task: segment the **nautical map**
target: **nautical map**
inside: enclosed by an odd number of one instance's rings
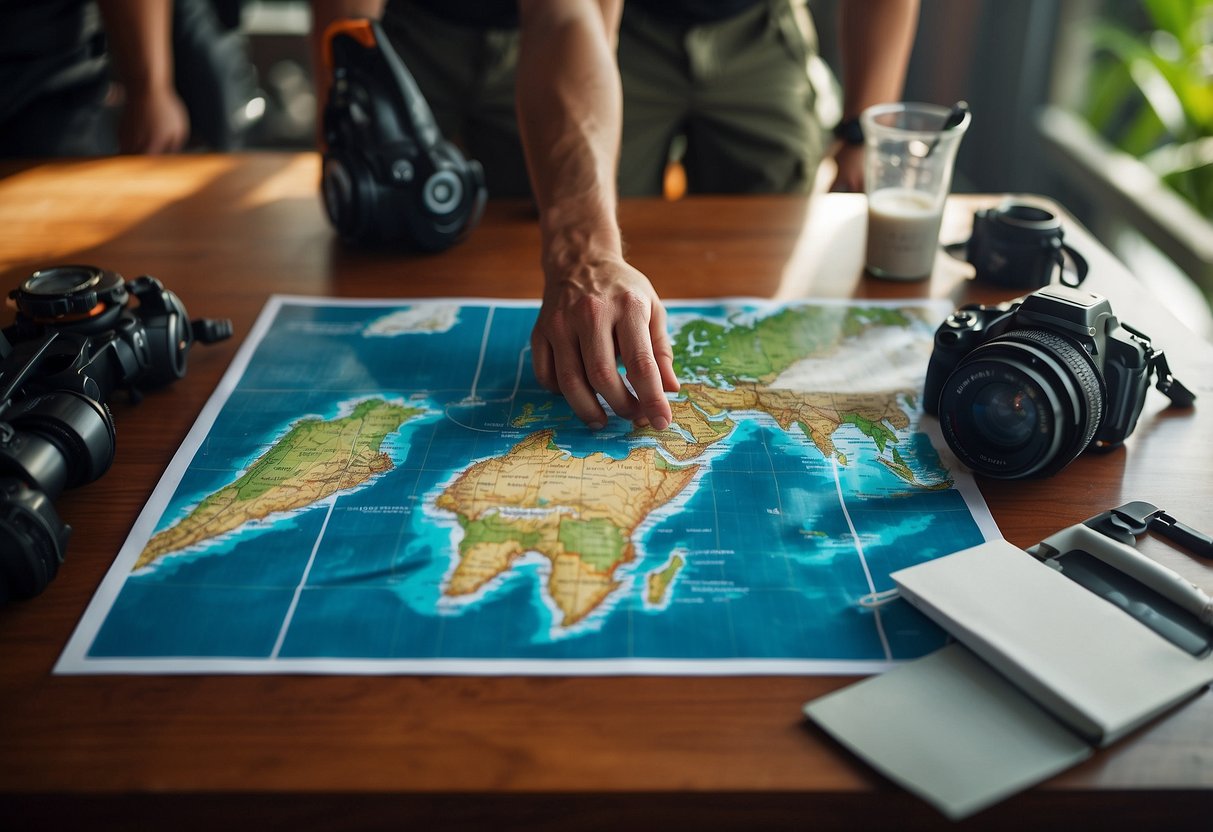
[[[143,511],[59,662],[56,672],[671,673],[871,672],[942,646],[944,633],[902,601],[874,608],[859,599],[892,587],[890,572],[998,536],[971,477],[949,457],[919,399],[935,328],[951,309],[937,302],[776,302],[746,299],[666,304],[681,391],[670,395],[675,422],[660,432],[613,416],[603,430],[592,432],[533,378],[528,343],[538,304],[503,300],[342,300],[278,296],[272,297]]]

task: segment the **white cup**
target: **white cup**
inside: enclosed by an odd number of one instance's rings
[[[961,140],[972,118],[966,109],[958,123],[944,130],[954,110],[938,105],[902,102],[877,105],[864,110],[860,118],[865,141],[865,191],[868,197],[868,218],[865,266],[868,272],[878,277],[902,280],[927,279],[933,270],[945,200],[950,191],[955,158]]]

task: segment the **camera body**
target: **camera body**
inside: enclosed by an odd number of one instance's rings
[[[344,20],[334,23],[325,33],[326,53],[333,81],[323,116],[324,145],[321,190],[328,217],[342,238],[358,243],[396,245],[423,251],[439,251],[454,245],[479,222],[487,197],[482,167],[477,161],[467,159],[455,145],[444,139],[417,84],[376,20]]]
[[[1118,322],[1106,298],[1065,286],[1053,284],[1014,302],[995,306],[972,305],[959,308],[937,330],[923,393],[924,411],[939,417],[943,436],[960,460],[974,470],[998,478],[1045,476],[1060,470],[1089,446],[1108,450],[1121,444],[1135,429],[1153,373],[1162,366],[1160,354],[1145,335]],[[1167,392],[1177,404],[1190,404],[1194,397],[1167,374]]]
[[[976,280],[981,283],[1020,290],[1038,289],[1051,283],[1056,272],[1061,271],[1062,281],[1076,287],[1085,278],[1087,267],[1085,260],[1063,242],[1064,232],[1058,215],[1042,206],[1022,201],[1008,200],[994,208],[980,209],[974,213],[972,233],[966,247],[966,260],[974,266]],[[1076,275],[1070,281],[1064,268],[1067,255],[1075,266]]]
[[[230,321],[189,320],[180,299],[150,275],[126,281],[116,273],[91,266],[71,265],[37,271],[8,296],[18,311],[14,323],[0,331],[0,601],[36,596],[53,579],[63,559],[71,528],[60,520],[52,502],[66,489],[95,481],[109,469],[115,450],[115,428],[107,403],[114,391],[125,388],[135,402],[144,390],[162,386],[185,376],[188,351],[195,341],[212,342],[231,336]]]

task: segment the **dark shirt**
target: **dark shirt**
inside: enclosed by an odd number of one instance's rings
[[[0,0],[0,123],[32,101],[47,93],[63,90],[82,83],[91,83],[106,74],[108,64],[105,52],[105,42],[99,8],[90,0]]]
[[[509,29],[518,26],[518,16],[515,0],[412,0],[434,15],[457,24],[480,29]],[[634,5],[644,9],[648,14],[679,24],[692,25],[727,19],[763,0],[626,0],[625,5]],[[403,6],[401,2],[389,2],[389,12],[392,6]]]

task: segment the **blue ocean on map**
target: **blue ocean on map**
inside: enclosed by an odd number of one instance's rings
[[[563,400],[540,389],[532,376],[527,345],[536,310],[533,305],[454,305],[450,326],[367,334],[397,306],[295,302],[282,303],[178,482],[169,483],[157,531],[177,523],[204,497],[228,485],[302,418],[334,420],[368,397],[396,402],[421,411],[383,443],[392,469],[320,503],[261,520],[122,576],[121,585],[86,654],[89,659],[265,659],[289,664],[292,659],[434,660],[569,660],[604,659],[874,661],[917,657],[943,644],[944,634],[902,601],[875,611],[859,606],[860,596],[892,587],[889,572],[981,542],[984,534],[957,488],[928,489],[910,485],[879,461],[877,445],[853,426],[841,426],[832,437],[846,464],[825,456],[796,428],[785,431],[764,413],[730,413],[738,426],[726,442],[685,464],[700,464],[702,472],[678,498],[649,517],[633,537],[638,557],[618,570],[619,588],[584,619],[566,628],[545,589],[550,563],[530,553],[469,598],[450,598],[442,590],[455,562],[460,531],[455,516],[433,507],[435,497],[472,463],[502,455],[535,430],[553,430],[555,445],[575,456],[603,453],[621,458],[641,442],[622,419],[593,434],[576,419]],[[926,480],[949,477],[926,433],[912,428],[899,434],[899,454]],[[647,575],[682,563],[659,600],[646,593]],[[679,308],[680,316],[721,316],[719,307]]]

